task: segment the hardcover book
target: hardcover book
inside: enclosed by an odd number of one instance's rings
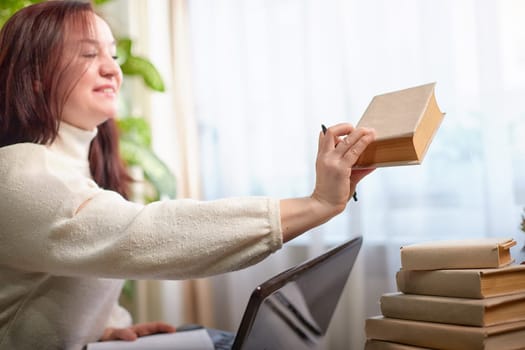
[[[510,249],[512,246],[516,245],[516,241],[510,238],[481,238],[479,239],[447,240],[427,242],[409,245],[401,247],[401,263],[402,269],[411,270],[424,270],[470,268],[495,268],[504,266],[510,264],[512,260]]]
[[[421,163],[434,136],[443,119],[444,115],[440,110],[434,95],[435,83],[431,83],[406,89],[378,95],[373,98],[357,125],[359,127],[367,127],[374,128],[376,132],[376,140],[368,146],[359,158],[354,167],[361,168],[417,164]]]
[[[413,321],[389,318],[380,316],[367,319],[365,325],[365,331],[368,338],[416,346],[448,350],[514,350],[523,349],[525,338],[525,321],[509,323],[486,327],[472,327],[429,322]]]
[[[473,299],[450,297],[431,296],[399,293],[390,293],[383,295],[380,299],[380,306],[382,314],[386,317],[411,320],[443,323],[481,327],[494,325],[504,323],[520,321],[525,321],[525,293],[515,294],[482,299]]]
[[[512,265],[500,268],[492,269],[459,269],[424,271],[412,270],[401,270],[396,273],[396,280],[398,290],[403,293],[454,297],[469,298],[484,298],[502,295],[525,292],[525,265]]]

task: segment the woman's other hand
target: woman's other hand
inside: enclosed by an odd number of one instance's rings
[[[99,341],[123,340],[128,341],[133,341],[140,337],[154,334],[163,333],[172,333],[176,331],[176,328],[166,323],[160,322],[149,322],[147,323],[142,323],[138,324],[125,328],[106,328],[103,335]]]

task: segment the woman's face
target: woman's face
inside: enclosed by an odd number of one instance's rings
[[[74,84],[63,107],[61,120],[82,129],[91,130],[108,119],[117,116],[117,96],[122,80],[122,72],[116,61],[116,43],[108,24],[98,16],[94,15],[92,24],[93,28],[92,33],[88,38],[80,31],[70,30],[66,38],[66,52],[64,65],[72,64],[79,69],[69,70],[64,79]],[[67,47],[78,47],[80,44],[80,50],[68,50]],[[80,71],[81,77],[77,77]],[[73,51],[75,56],[71,57]]]

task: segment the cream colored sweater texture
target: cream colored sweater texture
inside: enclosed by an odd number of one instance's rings
[[[213,201],[199,201],[187,199],[161,201],[145,205],[129,202],[114,192],[102,189],[90,178],[87,157],[90,143],[97,131],[84,131],[62,122],[57,140],[51,146],[23,143],[0,148],[0,349],[81,349],[84,344],[98,340],[106,326],[126,326],[129,320],[111,322],[119,311],[117,302],[124,279],[181,279],[201,277],[240,269],[258,262],[283,246],[278,199],[259,197],[232,198]]]

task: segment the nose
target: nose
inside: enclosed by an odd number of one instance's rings
[[[105,77],[119,77],[121,74],[121,69],[119,65],[115,59],[111,56],[111,55],[107,54],[105,54],[103,60],[100,66],[100,74]]]

